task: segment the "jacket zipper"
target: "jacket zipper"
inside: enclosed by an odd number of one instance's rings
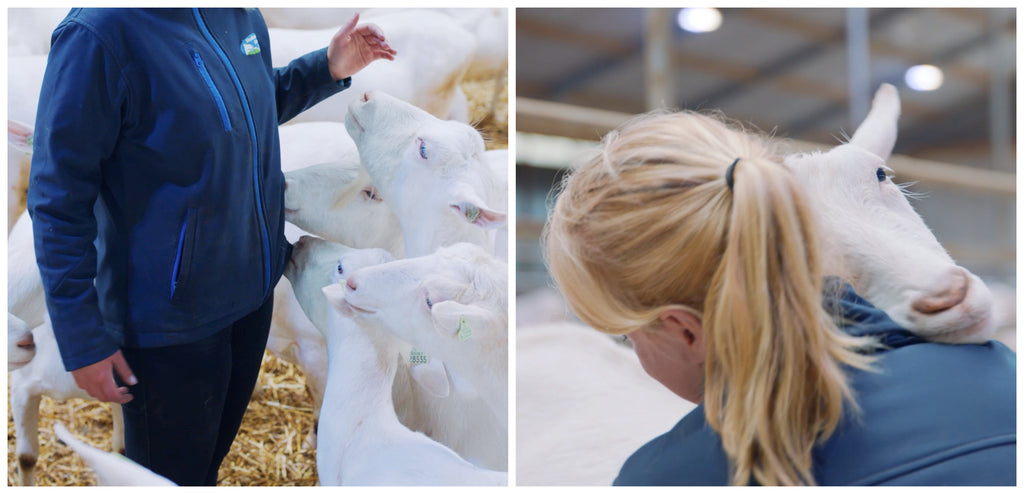
[[[269,234],[262,202],[262,195],[259,178],[259,158],[254,119],[240,80],[227,55],[215,40],[205,23],[198,8],[193,8],[193,15],[203,35],[213,48],[227,69],[241,100],[250,136],[252,146],[253,168],[253,184],[259,222],[263,244],[264,264],[264,296],[269,295],[271,264]]]
[[[182,222],[178,245],[172,272],[171,287],[171,297],[173,298],[179,281],[181,262],[184,248],[187,225],[188,225],[187,217],[186,215],[186,220]]]
[[[231,126],[225,103],[219,91],[213,81],[199,53],[194,50],[190,50],[192,55],[193,61],[200,73],[203,79],[211,93],[214,99],[221,117],[225,131],[231,131]]]

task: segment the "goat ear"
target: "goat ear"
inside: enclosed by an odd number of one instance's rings
[[[457,187],[448,205],[456,210],[467,222],[478,226],[484,229],[494,229],[502,227],[506,223],[507,215],[498,211],[488,208],[484,201],[473,191],[468,187]]]
[[[28,153],[32,153],[32,140],[34,129],[23,123],[8,119],[8,142],[16,149],[23,152]]]
[[[478,337],[489,328],[493,327],[495,323],[495,315],[489,311],[477,306],[461,304],[453,301],[444,301],[434,304],[431,312],[435,330],[443,336],[457,338],[460,342],[471,338]]]
[[[410,371],[411,375],[415,381],[429,393],[433,396],[443,398],[450,395],[450,385],[446,369],[441,361],[435,358],[431,358],[428,363],[411,366]]]
[[[896,88],[890,84],[882,84],[876,93],[870,111],[850,140],[850,143],[862,147],[885,160],[889,158],[897,137],[897,121],[900,114],[900,101]]]

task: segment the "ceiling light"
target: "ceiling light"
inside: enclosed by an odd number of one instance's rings
[[[718,9],[712,8],[685,8],[680,10],[677,16],[677,23],[684,30],[695,33],[703,33],[717,30],[721,26],[722,20],[722,16]]]
[[[943,80],[943,71],[934,65],[917,65],[908,69],[905,75],[905,81],[910,88],[919,91],[932,91],[937,89],[942,86]]]

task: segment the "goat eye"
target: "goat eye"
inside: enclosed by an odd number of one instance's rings
[[[362,189],[362,193],[366,199],[376,202],[380,202],[381,200],[377,194],[374,188]]]
[[[879,182],[884,182],[887,178],[887,176],[883,168],[877,168],[876,172],[876,176]]]
[[[342,261],[341,263],[340,259],[337,265],[337,273],[340,274],[344,274],[343,270]]]
[[[428,309],[432,308],[433,304],[428,294],[426,297],[426,304],[428,308]]]
[[[425,142],[423,139],[418,139],[419,143],[419,153],[422,159],[427,159],[427,156]]]

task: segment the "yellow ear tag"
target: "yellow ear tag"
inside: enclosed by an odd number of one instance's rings
[[[459,328],[457,334],[458,341],[463,342],[470,338],[472,335],[472,330],[466,320],[464,316],[461,316],[459,323]]]
[[[411,365],[415,365],[426,364],[429,362],[430,358],[428,354],[424,352],[418,350],[414,348],[410,351],[409,356],[409,361]]]

